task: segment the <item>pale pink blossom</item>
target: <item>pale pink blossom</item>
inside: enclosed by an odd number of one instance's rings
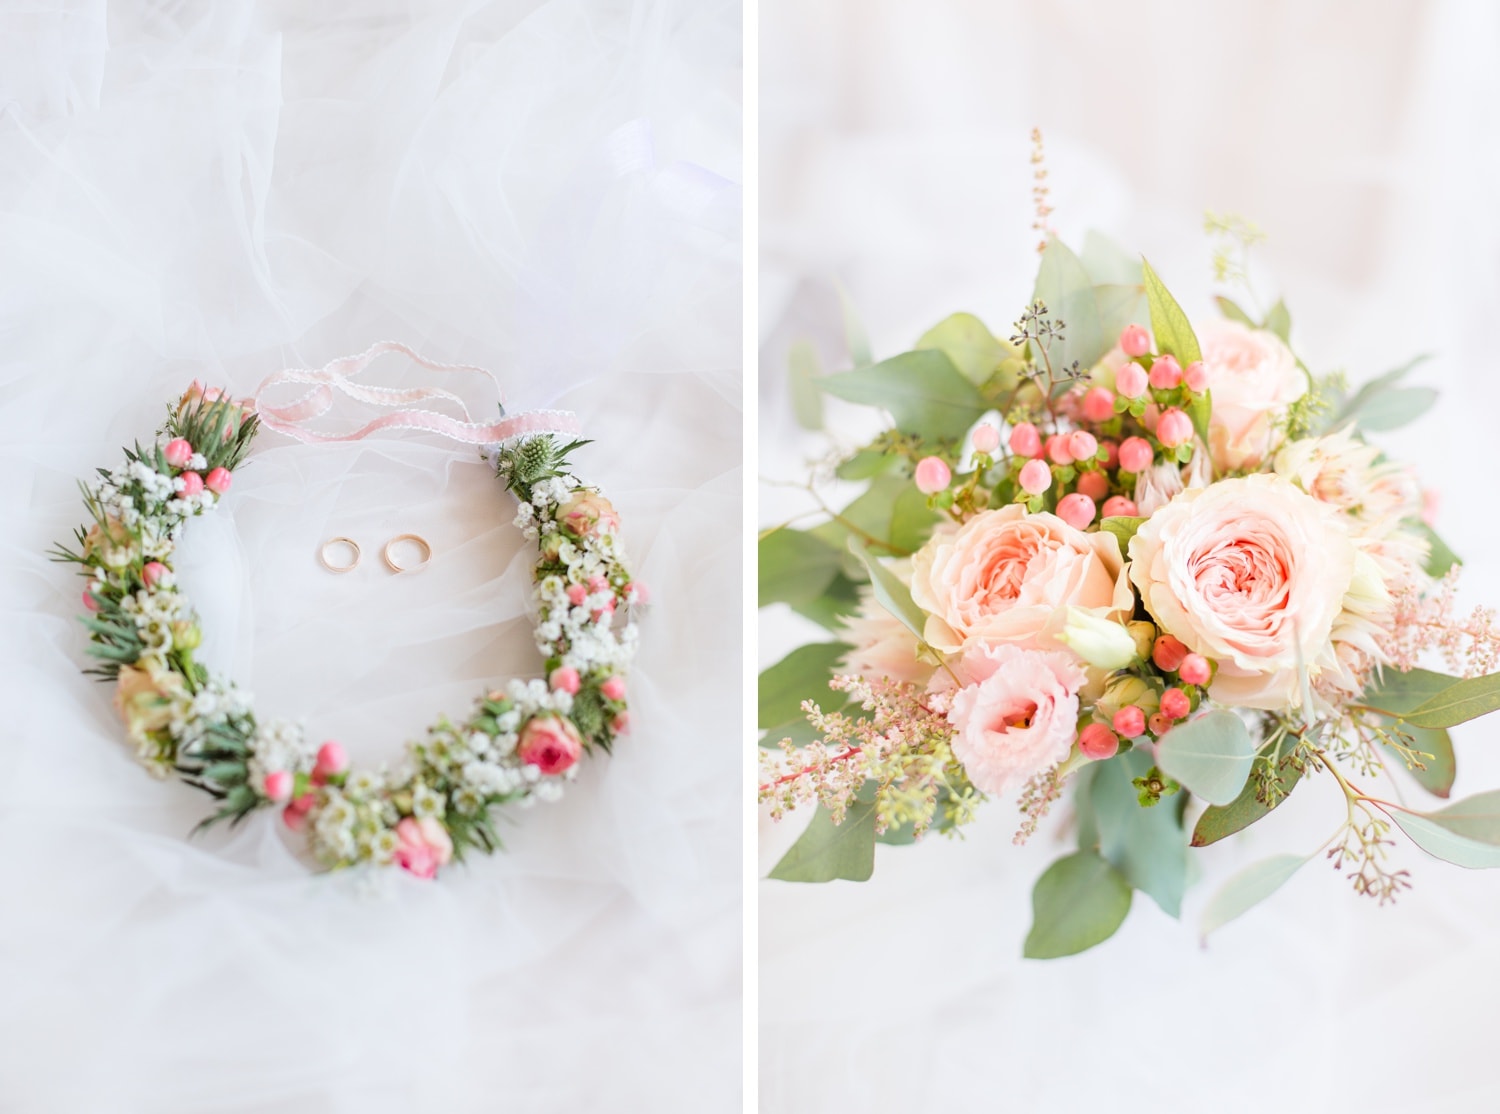
[[[1209,445],[1214,464],[1221,472],[1256,467],[1274,448],[1276,422],[1307,390],[1307,379],[1289,348],[1272,332],[1252,329],[1229,319],[1216,319],[1196,327],[1207,385],[1212,397]]]
[[[401,820],[394,829],[399,843],[394,853],[394,862],[420,879],[431,879],[435,877],[439,868],[450,861],[453,851],[451,838],[441,822],[431,817],[408,817]]]
[[[531,719],[524,725],[518,738],[517,753],[524,763],[537,766],[544,775],[552,776],[562,773],[576,763],[582,754],[582,741],[577,729],[571,721],[558,715],[540,715]]]

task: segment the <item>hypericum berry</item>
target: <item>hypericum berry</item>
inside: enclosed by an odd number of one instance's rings
[[[1182,660],[1178,670],[1179,677],[1184,683],[1197,686],[1201,686],[1207,684],[1212,674],[1211,665],[1205,657],[1196,653],[1189,653]]]
[[[1104,499],[1108,495],[1109,485],[1108,477],[1098,471],[1088,471],[1078,476],[1076,483],[1076,490],[1097,502]]]
[[[1094,387],[1085,394],[1082,405],[1083,417],[1090,422],[1101,423],[1109,420],[1114,414],[1115,393],[1104,387]]]
[[[1073,463],[1075,459],[1071,451],[1068,437],[1063,435],[1053,435],[1048,437],[1046,444],[1046,455],[1055,465],[1064,466]]]
[[[1116,372],[1115,381],[1116,393],[1130,401],[1143,397],[1149,385],[1149,378],[1144,369],[1138,364],[1130,362]]]
[[[952,474],[948,465],[938,457],[930,456],[924,458],[917,463],[914,477],[917,488],[924,494],[931,495],[946,490],[951,481]]]
[[[1019,475],[1019,483],[1023,491],[1031,495],[1040,495],[1050,488],[1052,481],[1051,470],[1043,460],[1033,459],[1023,466]]]
[[[982,423],[975,427],[972,436],[972,444],[976,452],[991,454],[999,447],[999,432],[994,426],[988,423]]]
[[[1183,371],[1183,382],[1194,394],[1202,394],[1208,387],[1208,374],[1202,361],[1192,361]]]
[[[1067,447],[1074,461],[1081,462],[1092,460],[1098,451],[1098,442],[1093,434],[1085,430],[1076,430],[1067,437]]]
[[[176,438],[169,442],[163,449],[163,455],[169,465],[176,468],[183,468],[193,456],[193,449],[190,443],[182,438]]]
[[[1175,388],[1180,385],[1183,379],[1183,371],[1177,360],[1172,355],[1168,354],[1157,358],[1153,363],[1149,375],[1149,382],[1151,387],[1160,390],[1166,390]]]
[[[1165,735],[1172,728],[1173,720],[1162,713],[1158,712],[1152,714],[1149,718],[1148,723],[1151,733],[1159,738]]]
[[[222,495],[228,491],[232,482],[232,475],[229,470],[223,467],[216,467],[210,471],[204,479],[204,486],[218,495]]]
[[[626,684],[623,677],[615,675],[606,679],[600,686],[601,694],[607,699],[614,701],[623,700],[626,694]]]
[[[1149,468],[1154,458],[1154,451],[1149,442],[1142,438],[1133,436],[1122,442],[1119,448],[1119,467],[1126,472],[1139,473]]]
[[[581,679],[577,670],[570,666],[562,666],[553,670],[549,676],[549,686],[554,691],[562,691],[576,695],[581,686]]]
[[[1138,324],[1129,324],[1120,333],[1119,344],[1123,352],[1128,356],[1133,358],[1146,355],[1150,347],[1150,338],[1146,329]]]
[[[1158,420],[1155,432],[1159,441],[1167,448],[1175,448],[1189,442],[1194,434],[1192,422],[1186,413],[1174,407],[1163,412]]]
[[[1157,667],[1164,672],[1177,672],[1190,651],[1187,646],[1174,636],[1162,635],[1154,642],[1152,658]]]
[[[195,496],[201,493],[204,488],[203,476],[194,471],[182,472],[180,477],[184,485],[180,493],[183,497]]]
[[[345,773],[348,768],[348,756],[341,744],[336,741],[328,740],[323,743],[317,752],[312,776],[315,781],[320,783],[328,779]]]
[[[1094,520],[1096,513],[1096,507],[1093,499],[1082,493],[1075,492],[1064,496],[1059,500],[1056,513],[1064,522],[1078,530],[1085,530]]]
[[[1102,509],[1102,517],[1137,517],[1138,509],[1134,501],[1124,496],[1116,495],[1105,500]]]
[[[266,774],[263,786],[264,795],[270,800],[277,803],[285,802],[290,796],[294,783],[293,774],[284,770],[276,770]]]
[[[1173,720],[1181,719],[1187,715],[1191,709],[1191,703],[1187,694],[1177,687],[1170,687],[1165,690],[1160,699],[1160,710],[1161,714]]]
[[[1015,455],[1026,458],[1033,458],[1039,456],[1042,450],[1042,442],[1039,432],[1033,424],[1028,422],[1022,422],[1012,428],[1009,440],[1009,447]]]
[[[1078,741],[1081,752],[1087,757],[1093,760],[1106,760],[1113,757],[1118,752],[1120,742],[1118,736],[1106,725],[1099,723],[1090,723],[1080,731]]]
[[[1146,715],[1140,707],[1135,705],[1128,705],[1115,713],[1112,721],[1114,729],[1122,736],[1128,738],[1137,738],[1146,732]]]

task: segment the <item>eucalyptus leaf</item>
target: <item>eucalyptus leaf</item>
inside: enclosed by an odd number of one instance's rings
[[[1187,878],[1187,842],[1182,823],[1185,798],[1182,794],[1158,807],[1141,807],[1132,779],[1146,775],[1153,764],[1148,752],[1132,750],[1092,767],[1096,772],[1088,787],[1100,854],[1118,869],[1133,888],[1149,895],[1169,916],[1179,916]]]
[[[1228,297],[1220,295],[1215,297],[1215,301],[1224,317],[1237,322],[1249,328],[1257,328],[1255,322],[1238,304]]]
[[[1133,285],[1097,285],[1094,290],[1102,332],[1106,338],[1117,338],[1126,326],[1133,324],[1144,324],[1149,318],[1149,310],[1144,288],[1140,280],[1139,265],[1136,261],[1136,277]]]
[[[914,552],[926,542],[934,526],[939,520],[939,514],[928,506],[927,497],[913,485],[906,485],[891,505],[891,517],[889,534],[891,545],[900,550]]]
[[[898,430],[930,439],[959,439],[988,407],[977,387],[960,373],[946,354],[935,349],[910,351],[870,366],[826,376],[818,381],[823,390],[847,401],[884,408],[892,414]]]
[[[1283,300],[1278,300],[1266,317],[1264,328],[1277,336],[1285,343],[1290,343],[1290,329],[1291,325],[1289,313]]]
[[[865,881],[873,875],[875,836],[875,803],[855,800],[851,802],[841,823],[834,825],[830,811],[820,806],[807,829],[769,874],[769,878],[797,882],[825,882],[837,879]]]
[[[812,535],[788,528],[781,528],[765,535],[759,540],[757,561],[759,605],[763,607],[779,601],[795,605],[809,603],[823,594],[838,571],[842,558],[840,552]]]
[[[1354,415],[1358,427],[1362,430],[1380,432],[1395,430],[1409,424],[1427,412],[1436,402],[1439,396],[1435,389],[1426,387],[1404,387],[1385,390],[1367,400]]]
[[[1096,231],[1090,229],[1085,235],[1082,251],[1079,255],[1079,260],[1095,287],[1110,285],[1142,288],[1141,266],[1139,257],[1123,248],[1111,239]]]
[[[1232,711],[1217,709],[1195,719],[1180,723],[1160,738],[1157,750],[1157,763],[1163,771],[1211,804],[1226,806],[1234,802],[1244,786],[1256,753],[1256,748],[1243,721]]]
[[[858,611],[860,604],[860,589],[864,582],[851,579],[841,570],[835,574],[822,595],[810,601],[791,605],[794,611],[831,631],[840,632],[844,629],[846,618]]]
[[[1416,367],[1430,358],[1430,354],[1421,354],[1404,364],[1365,383],[1344,405],[1332,421],[1331,426],[1341,425],[1357,415],[1358,411],[1374,397],[1392,387]]]
[[[1410,524],[1429,541],[1429,555],[1424,568],[1428,575],[1435,578],[1441,578],[1447,574],[1454,565],[1462,564],[1461,560],[1432,528],[1421,521]]]
[[[1404,723],[1399,730],[1409,737],[1412,748],[1422,753],[1421,767],[1406,767],[1404,758],[1399,751],[1382,743],[1383,749],[1422,787],[1439,798],[1448,798],[1456,777],[1456,757],[1449,734],[1446,730],[1423,728]],[[1392,723],[1391,730],[1397,729]]]
[[[1500,672],[1458,681],[1401,716],[1404,721],[1417,727],[1434,728],[1448,728],[1489,713],[1500,707]]]
[[[954,366],[964,377],[977,386],[982,386],[990,380],[1002,363],[1016,354],[1009,345],[997,339],[977,317],[968,313],[955,313],[926,332],[916,343],[917,350],[936,349],[946,354]]]
[[[837,466],[836,471],[838,478],[851,481],[867,480],[886,472],[894,465],[897,458],[889,454],[873,450],[861,450]]]
[[[788,371],[788,386],[795,418],[799,426],[808,430],[820,430],[823,426],[823,399],[816,383],[822,372],[821,363],[815,346],[810,341],[802,340],[794,343],[790,348],[787,359]]]
[[[1048,357],[1054,369],[1059,371],[1076,361],[1082,369],[1092,368],[1114,343],[1115,337],[1107,336],[1104,331],[1092,280],[1076,255],[1059,240],[1050,237],[1043,252],[1034,291],[1034,299],[1044,303],[1052,320],[1066,325],[1062,339],[1049,342]]]
[[[1197,847],[1207,846],[1248,827],[1270,813],[1288,797],[1302,777],[1303,769],[1283,759],[1278,761],[1273,776],[1276,788],[1275,804],[1269,805],[1259,795],[1261,786],[1259,777],[1249,777],[1236,799],[1226,806],[1212,805],[1201,815],[1194,829],[1190,845]],[[1257,761],[1269,763],[1271,759],[1267,750]]]
[[[1452,830],[1438,819],[1438,814],[1424,814],[1393,809],[1390,813],[1391,819],[1422,849],[1435,857],[1462,867],[1474,869],[1500,868],[1500,846],[1467,838]]]
[[[873,594],[878,602],[921,640],[925,640],[926,613],[913,601],[908,588],[898,577],[883,566],[858,539],[851,536],[848,543],[850,551],[863,562],[870,575]]]
[[[1080,851],[1055,861],[1037,881],[1033,893],[1033,922],[1024,947],[1024,957],[1036,959],[1058,958],[1079,953],[1104,941],[1115,933],[1129,912],[1132,898],[1131,887],[1119,871],[1096,852]]]
[[[1288,881],[1311,857],[1283,854],[1274,856],[1251,865],[1231,877],[1209,901],[1204,911],[1200,924],[1200,935],[1205,939],[1213,932],[1240,916],[1272,894]]]
[[[853,647],[841,641],[809,644],[796,648],[781,660],[760,673],[758,681],[758,711],[757,724],[760,729],[767,729],[798,718],[801,714],[801,703],[808,698],[823,702],[832,694],[828,688],[828,682],[836,665]]]
[[[1165,286],[1149,263],[1143,259],[1142,268],[1151,320],[1152,331],[1158,353],[1172,354],[1183,367],[1201,358],[1200,346],[1187,316]]]
[[[1493,846],[1500,845],[1500,790],[1493,790],[1462,799],[1444,808],[1424,814],[1426,818],[1458,836],[1477,842]]]

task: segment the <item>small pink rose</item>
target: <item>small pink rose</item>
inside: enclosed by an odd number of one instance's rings
[[[435,877],[439,868],[451,860],[453,849],[451,838],[441,823],[433,817],[414,818],[408,817],[401,820],[395,828],[398,844],[394,856],[395,863],[419,878],[430,879]]]
[[[618,514],[610,501],[599,493],[589,489],[581,489],[572,493],[568,499],[559,505],[555,513],[556,520],[568,530],[580,538],[596,534],[617,532],[620,524]]]
[[[562,773],[575,764],[582,754],[582,741],[577,729],[571,721],[556,715],[543,715],[532,718],[522,728],[518,742],[518,755],[524,763],[537,766],[544,775],[552,776]]]
[[[142,570],[142,580],[148,588],[154,588],[170,571],[162,562],[152,561],[145,564]]]

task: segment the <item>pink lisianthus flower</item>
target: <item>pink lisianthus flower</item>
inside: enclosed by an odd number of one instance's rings
[[[951,746],[975,786],[986,793],[1007,794],[1020,789],[1027,781],[1069,757],[1076,734],[1079,709],[1078,691],[1088,680],[1084,669],[1074,656],[1064,651],[1027,649],[1003,643],[989,645],[975,644],[963,655],[956,671],[968,683],[949,697],[948,720],[957,729]]]
[[[441,823],[433,817],[414,818],[409,816],[400,821],[395,828],[398,844],[394,854],[394,862],[419,878],[430,879],[435,877],[439,868],[450,861],[453,851],[452,839]]]

